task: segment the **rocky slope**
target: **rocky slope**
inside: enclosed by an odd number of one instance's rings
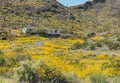
[[[119,17],[120,13],[120,0],[113,0],[115,1],[111,0],[92,0],[94,1],[89,1],[82,5],[80,5],[72,7],[73,9],[77,10],[77,14],[81,15],[80,16],[79,19],[84,22],[84,21],[88,24],[88,26],[96,28],[98,27],[109,28],[113,28],[117,27],[116,28],[120,27],[120,15]],[[90,26],[89,24],[91,23],[93,26]]]
[[[21,28],[25,27],[29,25],[33,26],[37,28],[59,28],[69,32],[72,32],[81,35],[91,32],[102,32],[107,29],[108,30],[114,28],[115,28],[118,30],[120,27],[120,0],[97,0],[89,1],[84,4],[71,7],[68,8],[59,3],[55,0],[1,0],[0,3],[0,28]]]
[[[19,28],[21,28],[25,25],[32,25],[38,27],[40,27],[40,23],[42,23],[41,26],[44,25],[44,22],[47,22],[46,18],[51,18],[56,19],[56,16],[62,14],[66,14],[66,7],[65,7],[59,3],[55,0],[1,0],[0,3],[0,15],[1,17],[0,22],[0,26],[3,27]]]

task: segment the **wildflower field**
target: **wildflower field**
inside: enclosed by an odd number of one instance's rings
[[[5,40],[1,40],[0,43],[0,83],[120,83],[120,77],[119,79],[120,73],[120,56],[118,55],[107,53],[96,53],[92,50],[102,47],[103,42],[105,42],[105,38],[103,37],[95,37],[87,39],[71,38],[65,39],[57,38],[53,38],[51,39],[38,36],[28,36],[30,37],[26,37],[16,38],[11,41]],[[96,46],[95,47],[91,47],[91,41],[93,42],[92,46]],[[107,49],[109,48],[109,44],[106,44]]]

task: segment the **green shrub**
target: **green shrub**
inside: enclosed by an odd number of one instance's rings
[[[0,66],[3,66],[5,64],[5,60],[1,55],[0,57]]]
[[[50,67],[42,61],[36,61],[38,62],[34,61],[30,62],[32,61],[22,61],[19,66],[14,68],[14,79],[19,79],[17,80],[21,82],[19,83],[23,82],[34,83],[40,83],[38,82],[43,83],[80,83],[81,81],[81,80],[75,73],[71,72],[64,72],[64,75],[60,73],[59,72],[57,68],[52,68]],[[42,71],[45,70],[44,72]]]
[[[108,76],[101,74],[97,74],[95,75],[91,75],[90,77],[91,83],[109,83],[108,80]]]
[[[120,83],[120,76],[116,76],[116,77],[112,79],[112,83]]]
[[[110,50],[119,50],[120,48],[120,42],[114,41],[110,41],[107,43],[107,47],[108,46]]]
[[[2,50],[0,50],[0,56],[3,56],[4,54]]]
[[[15,52],[19,53],[23,52],[23,48],[21,47],[19,47],[15,49]]]
[[[90,50],[95,50],[96,49],[95,45],[92,45],[92,43],[89,47]]]
[[[0,76],[0,83],[20,83],[14,79],[8,78],[7,78]]]
[[[97,44],[94,46],[98,47],[102,47],[104,43],[102,42],[104,41],[98,41],[94,44]]]
[[[27,62],[22,62],[21,66],[16,68],[15,68],[14,72],[15,70],[15,78],[18,79],[19,81],[23,81],[31,83],[36,83],[38,79],[36,75],[37,75],[35,72],[34,68],[32,67],[29,61],[25,61]],[[16,77],[17,77],[18,78],[16,78]]]
[[[73,50],[77,49],[81,49],[83,46],[83,44],[82,44],[78,42],[74,44],[69,48]]]

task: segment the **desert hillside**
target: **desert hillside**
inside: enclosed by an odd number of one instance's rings
[[[0,0],[0,83],[120,83],[120,0],[90,0],[83,4],[67,7],[63,5],[55,0]]]
[[[32,26],[38,28],[54,28],[61,29],[68,32],[72,32],[79,35],[84,35],[85,37],[86,33],[85,35],[84,33],[97,32],[98,32],[98,34],[102,27],[103,28],[107,31],[111,30],[112,31],[114,32],[114,27],[118,32],[118,30],[120,26],[120,15],[119,17],[120,11],[120,0],[114,0],[116,1],[108,0],[97,0],[89,1],[84,4],[71,7],[68,8],[64,6],[55,0],[33,0],[35,1],[29,0],[1,0],[0,5],[0,18],[1,16],[0,23],[0,27],[3,28],[22,28],[28,26]],[[85,32],[83,33],[81,32]]]

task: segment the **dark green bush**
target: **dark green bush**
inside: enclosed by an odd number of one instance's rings
[[[1,55],[0,57],[0,66],[3,66],[5,64],[5,60]]]
[[[77,43],[74,44],[69,48],[74,50],[77,49],[81,49],[83,46],[83,44],[77,42]]]
[[[0,50],[0,56],[3,56],[4,54],[2,50]]]
[[[114,41],[116,42],[112,41],[110,41],[107,43],[107,47],[108,46],[110,50],[119,50],[120,48],[120,42]]]

